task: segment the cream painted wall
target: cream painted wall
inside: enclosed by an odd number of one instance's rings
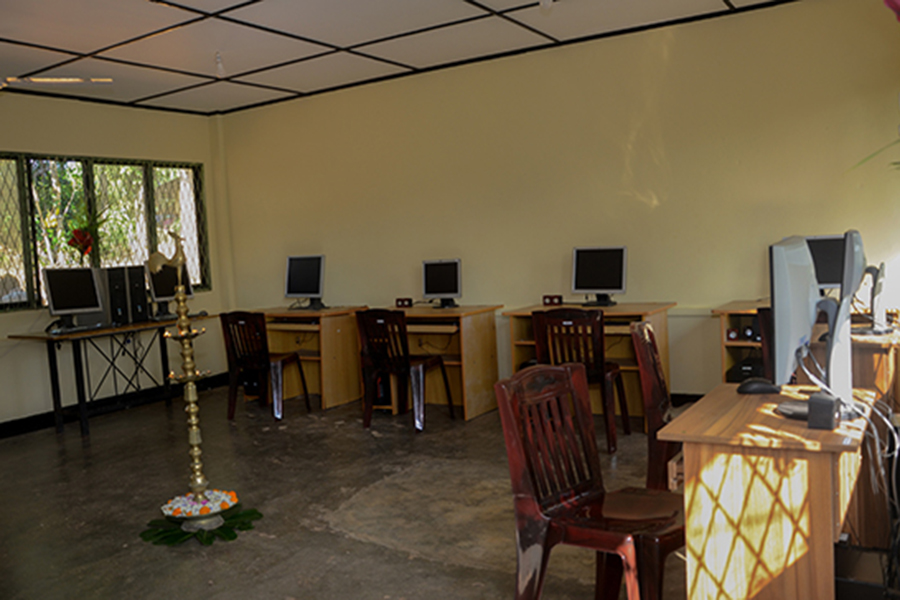
[[[617,37],[377,84],[230,115],[225,120],[238,305],[259,307],[282,302],[283,257],[294,252],[327,254],[326,301],[335,304],[388,305],[398,296],[419,296],[422,258],[462,257],[465,304],[501,303],[510,308],[539,302],[541,294],[568,292],[572,246],[627,243],[629,250],[628,292],[619,301],[677,300],[671,323],[672,387],[675,392],[704,393],[720,379],[718,327],[707,310],[730,300],[767,296],[766,247],[784,236],[861,230],[872,263],[900,253],[900,239],[895,234],[900,176],[885,165],[898,151],[852,170],[859,159],[896,138],[900,26],[879,0],[816,0],[731,17]],[[500,318],[500,372],[509,372],[507,327]]]
[[[214,291],[198,296],[206,310],[283,304],[283,267],[287,254],[321,252],[327,254],[326,301],[332,304],[388,305],[397,296],[420,296],[422,258],[461,257],[466,304],[501,303],[510,308],[536,303],[544,293],[568,293],[573,245],[628,244],[629,290],[619,301],[677,300],[670,322],[673,391],[706,392],[719,380],[718,327],[707,310],[729,300],[767,295],[765,247],[786,235],[862,231],[870,261],[891,260],[900,253],[896,229],[900,175],[886,166],[900,154],[900,148],[853,170],[855,162],[896,138],[900,26],[879,0],[815,0],[735,16],[586,43],[375,84],[211,119],[0,94],[0,150],[198,161],[205,163]],[[14,343],[0,340],[0,377],[4,383],[0,421],[51,410],[44,353],[39,344]],[[44,310],[0,315],[0,333],[41,329],[49,319]],[[197,362],[206,369],[224,370],[217,330],[211,332]],[[507,320],[497,317],[501,374],[509,371]]]
[[[217,167],[219,154],[215,121],[208,118],[0,93],[0,150],[51,154],[198,162],[204,164],[206,205],[209,224],[213,292],[197,292],[191,306],[214,312],[227,307],[227,299],[223,294],[232,278],[228,254],[220,251],[224,241],[218,233],[221,220],[228,218],[228,211],[219,210],[218,198],[224,177]],[[45,346],[37,342],[7,340],[9,333],[40,331],[51,321],[47,309],[0,313],[0,422],[52,411],[52,405]],[[210,332],[196,341],[197,364],[201,368],[221,373],[226,367],[220,332],[215,322],[210,321]],[[67,344],[61,353],[59,365],[64,404],[75,404],[75,397],[70,350]],[[170,347],[171,367],[178,368],[179,360],[175,347]]]

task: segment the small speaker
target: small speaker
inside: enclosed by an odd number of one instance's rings
[[[148,300],[146,283],[143,266],[129,266],[124,268],[127,275],[128,294],[130,313],[130,322],[135,323],[141,323],[149,320]]]
[[[124,325],[130,323],[129,299],[128,298],[129,291],[125,267],[112,267],[104,270],[106,276],[108,307],[109,311],[108,322],[113,325]]]
[[[412,307],[413,302],[411,298],[397,298],[395,301],[395,306],[398,308],[408,308]]]
[[[562,304],[562,295],[543,295],[543,306],[557,306]]]
[[[809,429],[831,430],[835,429],[841,422],[841,415],[840,404],[837,398],[825,392],[817,392],[810,395],[809,400],[809,410],[807,420],[807,425]]]
[[[739,334],[738,329],[734,328],[731,328],[727,330],[726,335],[728,340],[733,341],[737,340],[739,336]]]

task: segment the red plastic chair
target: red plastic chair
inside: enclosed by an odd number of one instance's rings
[[[671,420],[672,403],[665,378],[655,337],[652,326],[646,322],[633,322],[631,326],[632,341],[639,369],[648,439],[648,469],[646,486],[650,489],[670,489],[669,480],[668,463],[681,449],[680,443],[662,441],[657,438],[657,432]]]
[[[450,416],[454,417],[452,399],[449,382],[442,356],[438,355],[409,355],[405,312],[380,309],[370,309],[356,313],[360,341],[362,367],[364,383],[364,411],[363,424],[366,429],[370,426],[373,412],[378,378],[396,375],[398,382],[398,412],[405,412],[407,405],[407,382],[411,380],[413,403],[413,418],[415,431],[423,431],[425,421],[425,374],[429,368],[439,367],[442,373]]]
[[[617,389],[623,428],[626,434],[631,434],[628,410],[624,386],[619,365],[605,360],[604,316],[602,311],[564,308],[532,312],[532,318],[536,350],[537,363],[556,365],[573,362],[585,365],[588,382],[600,384],[606,430],[607,449],[610,454],[616,453],[617,441],[613,382]]]
[[[561,543],[597,550],[596,598],[618,598],[623,573],[629,600],[660,598],[666,556],[684,544],[683,498],[680,494],[642,488],[628,488],[608,493],[604,490],[584,365],[567,364],[560,366],[537,365],[521,370],[510,379],[499,381],[495,387],[508,455],[517,527],[517,561],[516,600],[536,600],[540,598],[551,548]]]
[[[298,353],[269,353],[268,346],[265,314],[255,313],[238,311],[219,314],[226,348],[229,373],[229,388],[228,419],[233,420],[236,407],[237,389],[242,386],[246,396],[257,395],[263,403],[268,403],[268,389],[271,385],[274,418],[281,420],[283,413],[283,370],[290,365],[296,365],[300,375],[307,411],[310,411],[309,393]]]

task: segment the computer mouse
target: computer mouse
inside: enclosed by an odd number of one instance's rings
[[[199,315],[200,316],[208,316],[208,312],[206,310],[202,310],[198,313]]]
[[[781,391],[780,386],[774,384],[769,380],[759,377],[752,377],[744,380],[738,387],[737,392],[741,394],[777,394]]]

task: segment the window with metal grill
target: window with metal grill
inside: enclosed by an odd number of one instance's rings
[[[198,164],[170,163],[75,157],[63,157],[0,153],[0,310],[40,307],[43,303],[40,272],[42,268],[85,266],[103,267],[143,264],[151,252],[158,250],[170,257],[174,252],[174,242],[168,232],[172,231],[183,238],[191,282],[194,289],[210,289],[209,267],[206,224],[202,192],[202,166]]]

